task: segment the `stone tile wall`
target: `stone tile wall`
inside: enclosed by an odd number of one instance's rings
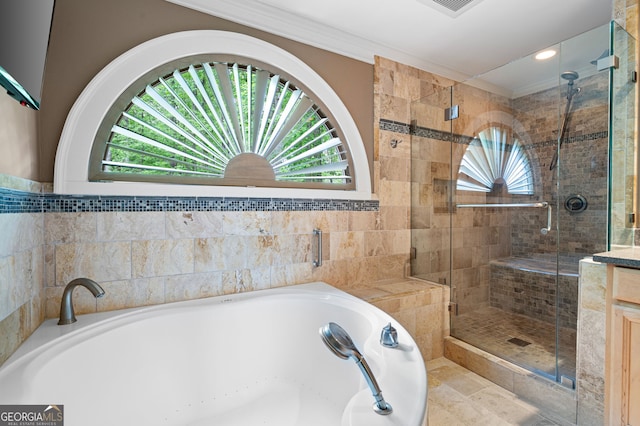
[[[375,134],[378,142],[374,154],[375,182],[379,182],[382,190],[390,190],[392,196],[389,200],[398,200],[398,190],[402,191],[401,206],[406,206],[407,230],[412,229],[410,246],[415,248],[416,260],[411,261],[411,274],[434,282],[449,283],[449,221],[447,212],[433,213],[433,204],[438,202],[437,192],[449,183],[449,143],[441,140],[431,139],[426,143],[417,140],[410,132],[412,120],[415,115],[415,102],[427,96],[444,96],[442,91],[454,83],[450,80],[376,56],[374,71],[374,120],[376,124]],[[381,191],[380,196],[381,211],[388,201]],[[423,115],[437,114],[437,106]],[[432,179],[444,185],[434,187]],[[419,179],[410,174],[420,172]],[[420,162],[422,167],[416,167],[415,162]]]
[[[559,275],[556,282],[556,275],[538,271],[521,270],[513,267],[501,265],[491,265],[490,305],[499,308],[505,311],[522,315],[550,323],[555,324],[558,316],[557,324],[561,327],[575,330],[576,326],[578,306],[578,276]],[[558,301],[558,315],[556,315],[556,297]]]
[[[229,209],[181,209],[172,203],[183,205],[199,205],[195,199],[172,200],[80,197],[42,195],[29,187],[0,194],[0,227],[3,237],[0,243],[0,327],[4,339],[0,361],[4,361],[44,319],[57,317],[64,286],[74,278],[87,277],[98,281],[106,291],[104,298],[96,299],[89,292],[80,290],[74,293],[74,306],[78,314],[163,303],[314,281],[324,281],[344,290],[367,286],[380,280],[404,277],[408,255],[409,238],[407,210],[394,205],[395,197],[388,197],[390,205],[380,208],[378,201],[273,200],[264,207],[265,199],[249,210],[249,201],[222,201]],[[323,230],[323,266],[312,267],[315,245],[312,234],[314,227]],[[38,206],[33,213],[28,212],[32,205]]]
[[[560,253],[583,253],[592,254],[606,249],[607,233],[608,147],[608,74],[603,72],[576,80],[575,85],[581,89],[580,93],[574,96],[565,134],[560,151],[559,168],[550,169],[550,165],[558,144],[559,113],[564,114],[565,100],[562,94],[566,89],[566,85],[514,99],[512,105],[514,118],[521,124],[526,133],[519,135],[525,138],[525,145],[534,170],[537,200],[550,202],[553,207],[552,231],[545,235],[538,232],[546,223],[546,210],[523,210],[514,216],[512,239],[514,255],[528,255],[532,253],[555,253],[558,238]],[[570,213],[564,207],[565,200],[572,194],[578,194],[587,198],[588,206],[584,212]],[[556,217],[559,221],[560,236],[556,231]]]
[[[446,306],[449,300],[449,289],[445,286],[434,284],[429,284],[416,280],[384,280],[366,288],[349,290],[350,293],[372,304],[389,314],[403,326],[411,335],[416,342],[425,361],[439,358],[444,355],[444,338],[449,335],[449,321]]]
[[[606,292],[607,267],[590,259],[583,259],[580,263],[579,308],[577,338],[577,379],[576,387],[578,406],[577,424],[587,426],[604,424],[605,361],[606,339],[606,306],[605,302]]]
[[[6,360],[17,348],[44,320],[44,302],[45,298],[43,282],[44,268],[44,253],[43,249],[44,231],[43,212],[24,212],[0,214],[0,364]],[[24,179],[0,175],[0,198],[4,197],[2,188],[10,188],[22,191],[40,191],[40,185]],[[13,200],[10,204],[20,204],[20,200]]]
[[[83,276],[95,279],[105,288],[106,296],[96,300],[87,292],[78,292],[75,300],[77,313],[95,312],[183,300],[316,281],[324,281],[342,289],[362,287],[378,280],[403,276],[408,240],[402,233],[380,227],[382,211],[263,211],[241,212],[178,211],[164,212],[48,213],[44,215],[44,238],[46,297],[46,317],[56,317],[63,288],[73,278]],[[314,227],[323,230],[323,266],[316,268],[312,266],[314,245],[312,233]]]

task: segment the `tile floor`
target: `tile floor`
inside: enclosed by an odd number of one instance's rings
[[[540,409],[521,399],[512,393],[445,358],[439,358],[427,362],[428,378],[429,387],[428,392],[428,426],[492,426],[515,425],[540,426],[559,425],[553,421],[544,417]]]
[[[493,307],[485,307],[473,311],[467,314],[456,317],[452,325],[451,335],[470,344],[516,364],[535,369],[555,377],[555,358],[556,352],[555,325],[526,316],[512,313]],[[559,339],[558,364],[561,374],[570,378],[575,378],[576,364],[576,330],[561,328]],[[513,338],[522,340],[526,345],[522,346],[511,342]]]

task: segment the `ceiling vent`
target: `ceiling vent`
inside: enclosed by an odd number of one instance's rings
[[[483,0],[417,0],[421,3],[431,7],[449,16],[454,18],[460,15],[473,7]]]

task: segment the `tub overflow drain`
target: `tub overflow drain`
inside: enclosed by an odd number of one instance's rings
[[[586,210],[588,204],[586,198],[581,195],[573,194],[566,198],[564,205],[566,210],[573,213],[578,213]]]

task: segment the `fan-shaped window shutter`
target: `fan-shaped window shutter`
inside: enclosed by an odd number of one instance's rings
[[[144,89],[133,97],[111,126],[107,140],[96,139],[90,174],[92,180],[156,181],[250,186],[352,187],[349,152],[330,120],[315,101],[294,83],[284,79],[277,73],[248,64],[217,62],[204,62],[177,69],[145,85]]]
[[[482,192],[490,192],[497,180],[503,181],[509,194],[517,194],[532,195],[534,191],[533,173],[529,159],[521,143],[518,139],[509,140],[511,133],[506,129],[499,127],[490,127],[480,132],[476,138],[469,145],[461,161],[457,183],[457,189],[462,190]]]
[[[56,155],[54,191],[61,194],[167,196],[241,197],[370,200],[372,196],[369,162],[359,131],[348,110],[336,93],[313,69],[288,52],[263,40],[239,33],[211,30],[196,30],[168,34],[145,42],[120,55],[95,76],[77,99],[66,120]]]

